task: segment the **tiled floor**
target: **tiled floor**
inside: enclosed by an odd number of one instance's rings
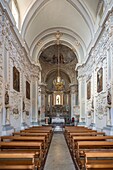
[[[75,170],[75,169],[71,156],[66,143],[64,136],[62,133],[58,134],[59,133],[54,133],[51,144],[49,150],[45,165],[44,170]]]

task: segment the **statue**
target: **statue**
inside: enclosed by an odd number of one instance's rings
[[[6,91],[5,96],[5,105],[8,105],[9,103],[9,96],[8,91]]]
[[[59,105],[59,98],[57,98],[57,101]]]
[[[110,106],[111,104],[111,95],[109,91],[108,90],[107,98],[107,102]]]
[[[38,110],[38,116],[40,116],[40,110]]]
[[[23,111],[25,111],[25,103],[23,99]]]
[[[92,109],[94,109],[94,97],[92,97],[92,101],[91,106],[92,104]]]

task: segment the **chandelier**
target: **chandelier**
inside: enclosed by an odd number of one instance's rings
[[[64,87],[64,81],[65,80],[61,79],[60,74],[59,61],[59,50],[60,38],[62,34],[58,31],[57,31],[56,35],[57,43],[58,53],[58,57],[57,61],[58,59],[57,65],[58,63],[58,69],[57,76],[55,80],[53,82],[55,89],[55,90],[60,91],[62,91]]]

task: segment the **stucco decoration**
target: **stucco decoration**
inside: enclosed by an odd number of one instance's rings
[[[106,103],[106,97],[104,93],[102,96],[102,94],[98,96],[96,102],[96,115],[99,119],[103,119],[103,117],[107,114]]]

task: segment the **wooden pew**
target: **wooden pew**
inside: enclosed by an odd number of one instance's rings
[[[80,126],[65,126],[65,130],[70,129],[90,129],[88,127]]]
[[[28,129],[45,129],[52,130],[52,126],[34,126],[27,128]]]
[[[45,141],[45,136],[41,137],[43,136],[40,137],[39,135],[39,137],[35,136],[30,136],[32,137],[26,136],[1,136],[1,141],[10,141],[8,140],[13,141],[23,141],[32,142],[30,141],[34,142],[32,141],[42,142],[44,149],[43,147],[44,151],[47,147],[46,140]]]
[[[98,132],[95,130],[86,129],[82,130],[80,129],[78,130],[67,130],[67,133],[83,133],[94,132]]]
[[[70,147],[73,151],[74,150],[76,142],[79,141],[103,141],[112,140],[113,143],[113,136],[73,136],[71,139]]]
[[[95,170],[98,169],[103,169],[101,170],[107,169],[105,170],[109,169],[113,169],[113,150],[112,152],[108,151],[103,151],[105,152],[101,151],[97,151],[93,152],[92,151],[88,152],[89,151],[84,151],[85,160],[84,162],[84,166],[86,170],[95,169]]]
[[[75,153],[74,158],[75,158],[77,162],[80,167],[84,165],[82,165],[81,157],[83,157],[83,152],[87,150],[90,151],[88,150],[92,151],[92,150],[94,151],[99,149],[100,151],[100,149],[103,150],[103,149],[105,150],[109,150],[113,149],[113,142],[103,141],[77,141],[75,144]]]
[[[14,141],[10,141],[12,142],[0,142],[0,147],[1,151],[7,149],[25,149],[23,150],[28,149],[29,149],[37,151],[39,151],[40,157],[42,160],[43,156],[43,143],[41,142],[27,142],[19,141],[21,142]]]
[[[68,145],[70,145],[71,141],[74,136],[105,136],[105,133],[103,132],[89,132],[85,133],[69,133],[69,137],[68,135],[67,140]]]
[[[73,136],[100,136],[98,135],[102,136],[105,136],[105,132],[93,132],[89,131],[91,132],[78,133],[71,133],[68,135]]]
[[[1,151],[6,151],[8,152],[12,150],[14,151],[21,150],[21,152],[27,151],[28,152],[32,151],[39,152],[39,156],[38,165],[37,165],[39,169],[41,166],[42,166],[45,158],[45,154],[43,150],[43,146],[42,142],[29,142],[31,141],[27,142],[19,141],[20,142],[14,141],[10,141],[12,142],[0,142],[0,147]]]
[[[72,126],[70,127],[65,127],[64,134],[65,135],[66,135],[68,131],[75,131],[82,130],[80,131],[85,130],[92,130],[85,127],[80,127]]]
[[[22,155],[26,152],[29,154],[31,154],[31,152],[38,151],[39,153],[37,164],[38,169],[40,169],[40,168],[43,163],[45,159],[46,153],[48,152],[43,152],[49,148],[50,141],[52,137],[52,128],[48,127],[45,128],[41,127],[36,127],[34,128],[30,128],[20,132],[13,133],[13,136],[2,136],[1,138],[2,142],[0,142],[0,149],[1,149],[0,153],[3,152],[9,153],[10,152],[14,153],[14,152],[18,153],[17,152]],[[17,167],[21,169],[27,168],[26,167],[24,163],[22,165],[22,160],[20,166]],[[9,169],[16,169],[16,166],[11,164],[11,167],[10,165]],[[28,167],[28,169],[33,168],[34,170],[34,164],[32,167],[31,163]],[[4,166],[3,168],[8,168],[6,167]],[[9,162],[11,163],[11,161]],[[27,162],[28,164],[28,161]]]
[[[75,132],[77,133],[81,132],[81,133],[85,131],[87,132],[91,131],[94,132],[98,132],[95,130],[90,129],[83,127],[85,128],[81,127],[75,127],[75,126],[71,128],[65,128],[64,135],[68,135],[66,134],[68,133],[72,132],[70,133]]]
[[[25,132],[13,132],[12,135],[14,136],[18,136],[16,135],[21,136],[30,136],[28,137],[33,136],[38,136],[36,137],[41,136],[45,136],[47,142],[49,143],[51,139],[50,140],[50,136],[49,133],[39,133],[41,132],[37,133],[31,133],[27,132],[29,133]]]
[[[21,130],[20,132],[24,133],[22,132],[27,133],[48,133],[51,140],[52,136],[52,133],[53,135],[52,131],[45,129],[25,129],[27,130]]]
[[[22,130],[19,132],[23,132],[26,133],[24,132],[35,133],[51,133],[51,131],[46,129],[25,129],[27,130]]]
[[[68,140],[70,136],[70,133],[96,133],[98,131],[94,130],[86,129],[82,130],[78,129],[80,130],[67,130],[65,134],[66,141],[67,140]]]
[[[0,169],[4,170],[5,169],[10,170],[14,169],[17,170],[21,169],[22,170],[29,170],[27,169],[33,170],[38,167],[38,163],[35,163],[38,161],[35,161],[35,156],[37,153],[33,151],[29,152],[25,151],[26,152],[18,151],[20,152],[16,151],[12,151],[14,152],[6,151],[8,152],[4,151],[6,152],[0,152]]]

